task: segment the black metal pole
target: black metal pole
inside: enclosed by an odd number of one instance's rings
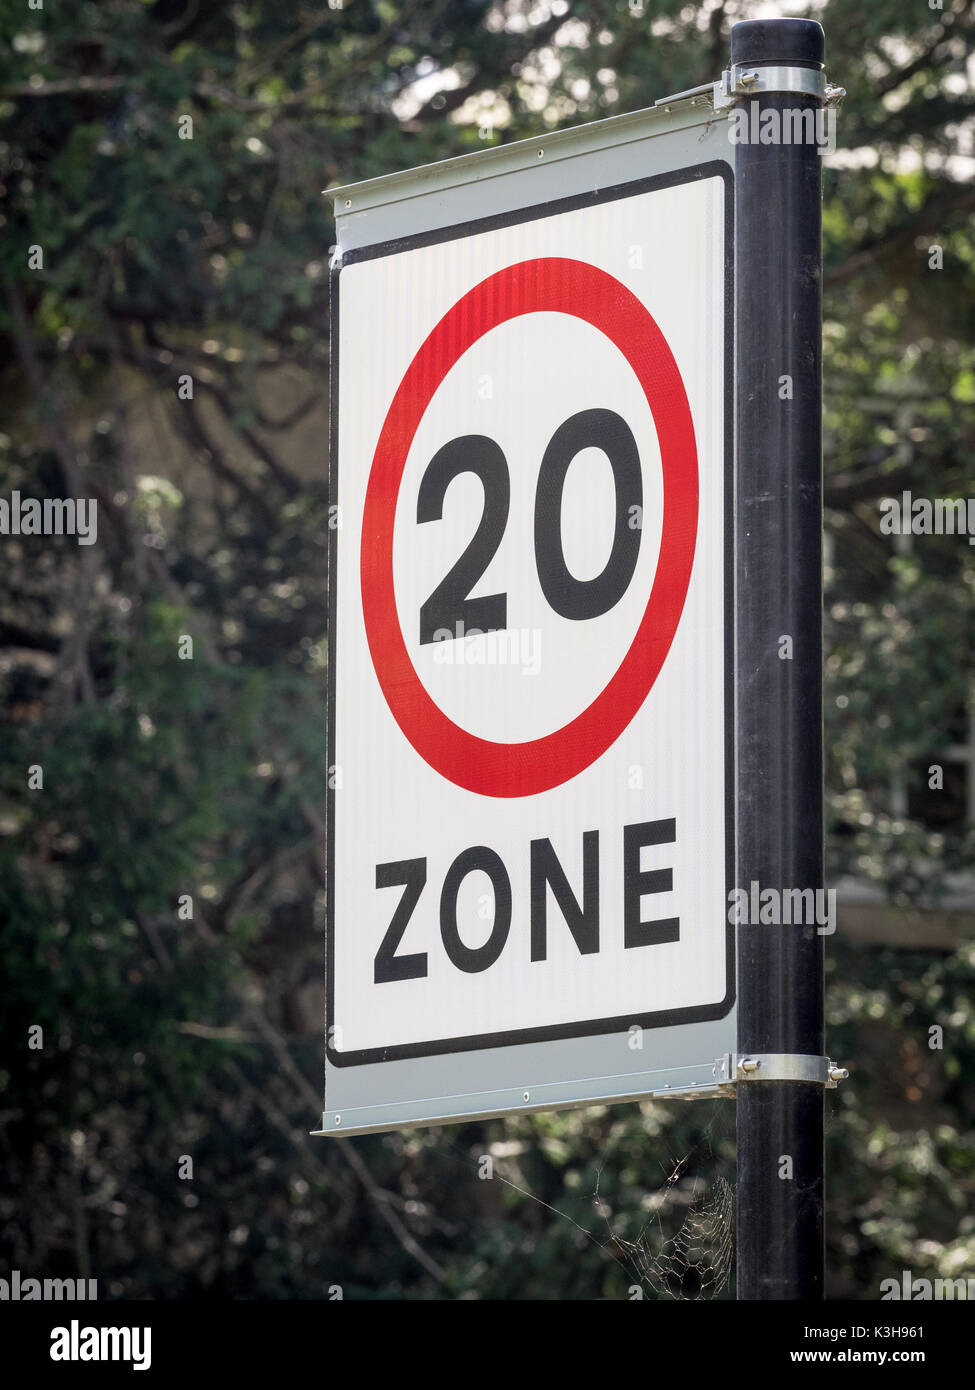
[[[736,103],[749,115],[751,137],[736,149],[737,505],[737,885],[751,896],[751,884],[779,891],[823,888],[822,757],[821,156],[814,139],[785,143],[782,113],[821,107],[820,97],[799,93],[784,69],[824,69],[824,31],[812,20],[738,22],[731,35],[732,76],[762,72],[767,80],[736,92]],[[809,1082],[747,1080],[737,1087],[737,1297],[750,1300],[821,1299],[824,1279],[823,1196],[823,1085]],[[824,1054],[823,940],[815,922],[804,925],[740,924],[738,942],[738,1054]],[[779,142],[760,143],[761,112],[779,111]]]

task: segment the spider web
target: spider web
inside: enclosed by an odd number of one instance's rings
[[[728,1181],[719,1175],[710,1187],[700,1179],[694,1180],[695,1192],[690,1209],[673,1237],[661,1244],[653,1240],[649,1224],[633,1242],[615,1238],[616,1243],[640,1279],[662,1296],[693,1301],[713,1299],[726,1286],[732,1266],[734,1245],[734,1197]]]
[[[612,1211],[599,1195],[599,1172],[592,1198],[594,1209],[605,1225],[606,1235],[603,1240],[570,1216],[496,1170],[494,1175],[508,1187],[571,1224],[634,1277],[641,1292],[646,1287],[659,1297],[685,1301],[702,1301],[716,1298],[728,1284],[733,1264],[735,1244],[734,1193],[728,1181],[721,1175],[706,1177],[692,1171],[696,1160],[701,1159],[703,1165],[716,1156],[711,1141],[714,1127],[733,1110],[724,1099],[715,1101],[711,1117],[699,1138],[680,1159],[669,1159],[664,1183],[643,1201],[649,1217],[634,1239],[625,1239],[611,1224]],[[706,1102],[698,1101],[693,1106],[703,1109]]]
[[[712,1114],[699,1139],[681,1158],[670,1160],[663,1185],[644,1200],[650,1216],[634,1240],[625,1239],[607,1223],[616,1257],[629,1266],[642,1288],[649,1287],[658,1297],[686,1301],[702,1301],[716,1298],[728,1283],[733,1265],[735,1245],[734,1196],[732,1185],[720,1174],[705,1177],[694,1167],[710,1165],[716,1154],[712,1142],[714,1130],[729,1113],[725,1099],[712,1102]],[[598,1194],[598,1181],[594,1202],[601,1215],[607,1216]]]

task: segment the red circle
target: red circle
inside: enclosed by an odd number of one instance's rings
[[[496,272],[470,290],[437,323],[415,355],[400,384],[385,419],[374,456],[365,498],[361,543],[361,592],[367,638],[377,678],[393,717],[412,746],[429,765],[454,784],[483,795],[508,798],[536,794],[560,785],[585,769],[612,745],[635,716],[657,677],[676,633],[692,571],[698,519],[697,453],[690,408],[677,364],[656,322],[636,296],[607,272],[576,260],[552,257],[525,261]],[[462,355],[488,331],[519,315],[543,312],[563,313],[583,319],[605,335],[625,356],[645,392],[658,436],[663,471],[663,520],[659,557],[649,599],[633,642],[614,676],[586,709],[559,730],[534,740],[509,744],[481,739],[452,722],[435,703],[420,680],[407,649],[398,618],[393,579],[393,535],[397,499],[410,446],[434,392]]]

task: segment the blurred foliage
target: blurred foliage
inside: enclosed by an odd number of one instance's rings
[[[0,880],[4,989],[0,1108],[0,1261],[28,1272],[98,1277],[101,1295],[323,1297],[338,1283],[348,1297],[624,1297],[637,1278],[629,1242],[660,1250],[712,1181],[733,1171],[734,1111],[730,1104],[622,1106],[327,1144],[308,1139],[322,1084],[323,551],[329,516],[322,442],[328,371],[326,270],[333,230],[321,188],[626,110],[716,77],[726,62],[729,26],[757,5],[669,0],[364,0],[289,6],[253,0],[70,0],[38,10],[0,4],[0,334],[3,338],[0,492],[98,497],[99,545],[87,549],[7,536],[0,627],[5,733],[0,750]],[[954,538],[918,538],[907,553],[879,533],[878,501],[886,495],[961,496],[972,490],[975,384],[971,146],[973,5],[825,4],[808,8],[827,28],[829,77],[849,89],[825,178],[828,811],[833,865],[908,903],[972,861],[972,834],[897,814],[890,793],[959,739],[972,691],[975,551]],[[829,1096],[831,1293],[871,1299],[891,1273],[975,1273],[973,946],[951,954],[851,947],[841,931],[829,941],[830,1053],[853,1062],[855,1080]],[[25,768],[43,765],[44,790],[27,791]],[[176,1178],[181,1155],[193,1156],[193,1182]],[[41,1026],[44,1050],[27,1047],[28,1029]]]

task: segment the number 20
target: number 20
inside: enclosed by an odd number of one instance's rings
[[[642,508],[642,479],[638,449],[631,430],[619,415],[603,408],[576,413],[555,431],[542,458],[536,491],[534,515],[535,562],[543,594],[555,613],[576,621],[602,616],[619,602],[631,582],[639,554],[641,531],[628,525],[632,507]],[[507,593],[472,598],[468,595],[494,557],[504,534],[510,506],[510,478],[505,456],[497,443],[484,435],[467,435],[450,440],[434,455],[421,480],[417,504],[417,523],[441,520],[446,489],[457,476],[470,472],[480,479],[484,490],[484,508],[478,528],[465,551],[420,608],[420,644],[435,642],[438,632],[497,631],[507,626]],[[589,580],[578,580],[566,566],[561,531],[561,509],[565,480],[571,463],[582,449],[599,448],[611,463],[615,488],[615,527],[611,552],[602,573]]]

